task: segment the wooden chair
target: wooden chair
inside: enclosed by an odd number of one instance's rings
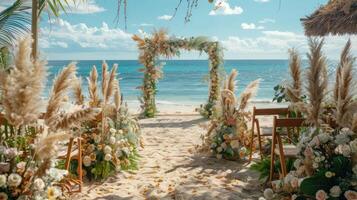
[[[274,169],[275,155],[278,155],[280,160],[281,172],[284,178],[287,174],[286,163],[285,158],[293,158],[297,156],[298,152],[298,150],[296,146],[291,144],[285,145],[283,145],[281,136],[285,135],[289,137],[289,133],[292,130],[299,132],[300,131],[300,127],[303,127],[305,119],[301,118],[292,118],[278,119],[275,115],[273,123],[272,141],[271,152],[270,176],[269,178],[270,182],[272,181],[274,173]],[[276,147],[277,143],[279,145]],[[284,130],[285,128],[285,132],[283,132]]]
[[[59,159],[65,159],[65,168],[69,173],[70,163],[73,160],[77,160],[78,162],[78,167],[77,171],[78,175],[78,180],[75,180],[75,183],[77,183],[73,186],[78,186],[78,190],[72,190],[68,192],[72,193],[79,192],[79,194],[82,190],[83,178],[82,155],[83,157],[82,146],[82,142],[80,137],[76,137],[78,138],[70,138],[65,155],[61,155],[60,154]],[[77,148],[74,148],[75,144],[77,144]]]
[[[256,108],[254,105],[253,109],[252,118],[252,129],[251,136],[250,149],[250,153],[249,162],[251,162],[252,158],[253,151],[254,137],[258,137],[260,156],[261,154],[261,159],[263,158],[262,145],[262,137],[272,136],[272,133],[273,127],[265,127],[261,128],[257,116],[269,116],[276,115],[280,116],[282,115],[287,117],[289,114],[289,109],[287,108]],[[256,125],[257,133],[255,136],[255,126]]]

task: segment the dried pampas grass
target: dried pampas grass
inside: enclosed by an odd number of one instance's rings
[[[79,78],[77,78],[73,85],[73,88],[75,100],[75,104],[79,105],[83,105],[84,104],[84,100],[85,98],[82,91],[82,80],[80,76]]]
[[[102,78],[101,83],[102,89],[101,87],[102,91],[102,96],[105,97],[106,97],[106,92],[108,85],[107,87],[108,81],[108,79],[107,81],[109,75],[108,72],[108,66],[106,62],[104,61],[103,60],[102,67]]]
[[[286,93],[289,98],[291,102],[296,103],[301,101],[302,86],[301,77],[301,60],[298,51],[295,49],[290,49],[289,52],[290,57],[289,59],[290,63],[289,61],[290,74],[292,78],[292,84],[289,85],[286,89]]]
[[[72,82],[75,76],[76,69],[76,65],[75,63],[71,63],[61,71],[54,81],[49,101],[47,107],[44,119],[45,119],[46,124],[51,124],[51,120],[56,120],[52,118],[55,116],[59,109],[61,104],[65,99],[65,95],[68,90],[72,85]]]
[[[98,78],[98,74],[97,70],[95,66],[93,66],[92,70],[91,70],[89,78],[87,78],[88,82],[88,87],[90,98],[89,105],[92,107],[98,107],[100,104],[100,99],[98,91],[98,82],[97,84]]]
[[[2,97],[1,102],[5,112],[6,119],[13,125],[17,127],[21,125],[25,125],[33,122],[37,119],[41,112],[41,106],[42,102],[40,97],[44,86],[44,82],[46,75],[45,67],[46,63],[45,61],[35,61],[31,60],[31,45],[32,39],[29,37],[19,42],[18,50],[15,56],[15,64],[12,68],[9,73],[2,71],[1,76],[0,86],[2,90]]]
[[[108,82],[107,80],[105,91],[104,102],[108,102],[110,98],[111,98],[117,86],[116,75],[117,65],[114,65],[110,72]]]
[[[310,51],[307,55],[309,62],[309,67],[307,73],[307,78],[308,82],[307,89],[309,100],[310,102],[306,109],[307,111],[307,122],[308,122],[317,127],[320,125],[320,118],[322,113],[322,109],[321,107],[323,102],[327,87],[328,82],[327,79],[326,58],[322,53],[322,47],[324,43],[324,40],[318,41],[320,40],[309,38],[309,47]]]
[[[350,41],[348,41],[341,55],[341,59],[338,72],[336,76],[338,79],[335,84],[335,94],[337,91],[336,111],[335,116],[336,114],[336,122],[342,127],[351,127],[353,116],[357,111],[357,101],[354,101],[353,99],[355,92],[352,87],[353,85],[353,74],[352,70],[355,59],[353,57],[350,52],[351,45]]]
[[[78,110],[70,113],[63,114],[59,114],[59,116],[49,124],[49,127],[51,127],[51,130],[64,130],[76,127],[80,127],[81,123],[87,121],[93,120],[98,114],[100,110],[93,108],[82,108]]]
[[[247,106],[249,101],[256,93],[258,89],[260,83],[260,79],[257,79],[249,84],[241,94],[239,100],[239,107],[238,109],[242,111],[246,109]]]

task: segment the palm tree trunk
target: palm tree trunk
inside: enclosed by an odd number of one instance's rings
[[[38,0],[32,0],[32,24],[31,28],[33,41],[32,48],[32,57],[35,61],[37,59],[37,55],[38,41]]]

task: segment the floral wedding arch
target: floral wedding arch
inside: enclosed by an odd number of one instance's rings
[[[210,82],[209,89],[209,95],[207,104],[203,105],[200,112],[208,118],[212,113],[212,108],[219,97],[220,78],[219,77],[221,67],[223,63],[223,53],[220,45],[217,41],[212,41],[205,37],[178,38],[174,37],[168,37],[167,33],[163,29],[155,32],[149,37],[142,38],[136,35],[131,38],[137,42],[140,53],[139,58],[139,62],[143,64],[145,68],[139,70],[144,73],[143,85],[138,88],[142,90],[142,95],[141,104],[143,117],[154,117],[157,112],[155,98],[157,91],[156,85],[158,80],[162,75],[161,66],[157,61],[160,55],[168,58],[180,55],[180,50],[189,50],[187,51],[195,50],[207,53],[209,58],[209,68],[210,66],[209,77]]]

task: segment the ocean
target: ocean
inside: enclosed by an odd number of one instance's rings
[[[207,60],[167,60],[163,69],[163,77],[159,80],[158,87],[157,102],[163,104],[178,104],[182,105],[189,104],[200,104],[206,102],[208,93],[208,84],[207,80],[209,67]],[[252,100],[256,102],[271,102],[273,97],[274,92],[273,87],[285,80],[289,79],[288,72],[288,60],[226,60],[224,63],[224,70],[228,73],[233,69],[237,69],[239,73],[237,79],[238,95],[252,80],[261,79],[260,85],[257,96]],[[143,73],[137,72],[142,66],[138,61],[132,60],[109,60],[107,62],[110,67],[115,63],[119,65],[119,73],[121,89],[125,100],[130,103],[136,101],[140,95],[140,90],[135,88],[142,84]],[[82,77],[82,82],[85,93],[88,94],[87,89],[88,85],[86,80],[93,65],[96,65],[99,73],[102,61],[98,60],[83,60],[77,62],[77,76]],[[49,80],[53,80],[54,76],[65,66],[71,61],[49,61],[48,66]],[[53,82],[48,81],[46,89],[47,94]]]

